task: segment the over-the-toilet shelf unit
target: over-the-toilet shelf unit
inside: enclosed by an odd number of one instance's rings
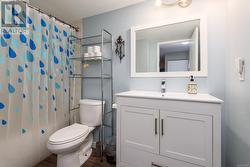
[[[80,55],[74,55],[73,57],[69,57],[71,61],[80,61],[81,63],[81,73],[79,74],[74,73],[74,72],[70,74],[69,78],[77,78],[81,79],[81,88],[83,85],[83,81],[86,80],[92,79],[93,80],[97,80],[101,81],[101,89],[100,95],[101,95],[100,99],[102,102],[102,122],[100,127],[99,128],[99,138],[101,145],[101,155],[103,155],[103,153],[105,142],[105,127],[111,128],[112,132],[112,136],[113,134],[113,112],[112,108],[113,102],[113,73],[112,62],[113,64],[112,47],[113,41],[112,34],[106,30],[103,29],[99,35],[91,36],[80,38],[79,38],[75,36],[70,36],[69,38],[69,42],[76,42],[77,46],[78,44],[80,48]],[[86,64],[90,64],[90,66],[92,62],[93,63],[100,65],[100,74],[96,76],[91,76],[85,73],[84,66]],[[84,57],[84,49],[85,51],[88,46],[96,46],[96,45],[100,46],[102,55],[100,56]],[[110,98],[111,102],[104,104],[106,105],[110,105],[112,106],[107,106],[105,107],[111,111],[109,111],[105,112],[105,108],[103,106],[103,101],[105,101],[104,96],[104,80],[109,80],[110,88]],[[104,124],[105,120],[105,116],[110,113],[112,117],[111,120],[111,125]],[[109,63],[110,74],[105,73],[104,65],[106,65],[106,63]],[[84,98],[84,91],[82,87],[81,92],[81,98]],[[79,107],[75,108],[73,108],[69,107],[70,112],[74,110],[79,109]],[[69,91],[69,97],[71,97],[71,91]],[[108,49],[109,51],[105,50],[103,49]],[[71,106],[70,103],[69,106]]]

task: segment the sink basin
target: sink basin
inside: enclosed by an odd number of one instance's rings
[[[132,90],[134,91],[129,91],[116,94],[116,96],[121,97],[136,97],[154,99],[172,100],[189,101],[203,102],[218,103],[223,103],[223,101],[215,97],[208,94],[198,94],[194,95],[186,93],[168,92],[163,94],[159,92],[153,91],[142,91]]]

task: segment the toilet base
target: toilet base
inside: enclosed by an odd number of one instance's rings
[[[80,159],[80,163],[81,165],[85,163],[90,157],[92,153],[92,149],[90,149],[90,150],[86,152],[86,153],[79,157]]]
[[[87,161],[90,157],[92,153],[92,148],[91,148],[93,141],[93,136],[91,133],[88,138],[86,140],[84,144],[76,151],[70,153],[62,154],[58,154],[57,157],[57,167],[79,167]]]
[[[92,149],[89,149],[86,153],[82,154],[79,155],[79,151],[78,153],[73,152],[75,153],[71,153],[64,155],[58,155],[57,160],[57,167],[79,167],[87,161],[90,157],[92,153]]]

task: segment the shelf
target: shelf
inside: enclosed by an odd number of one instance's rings
[[[91,41],[90,43],[82,44],[80,45],[84,47],[85,45],[85,47],[88,46],[100,45],[103,43],[101,42],[94,42],[92,43]],[[104,41],[103,44],[110,44],[113,42],[109,41]]]
[[[114,112],[113,111],[112,109],[111,111],[105,112],[105,115],[107,115]]]
[[[103,31],[103,36],[101,34],[93,36],[89,36],[81,38],[79,38],[75,36],[71,36],[69,37],[69,41],[74,41],[81,45],[82,46],[89,46],[105,44],[112,44],[112,36],[108,31],[104,30]],[[106,38],[107,37],[109,38]],[[103,41],[102,39],[103,38]]]
[[[112,126],[111,125],[103,124],[104,127],[108,127],[111,128]]]
[[[99,35],[89,36],[84,37],[80,38],[77,37],[72,35],[68,37],[71,38],[71,41],[77,41],[75,40],[80,41],[89,39],[93,39],[97,38],[95,39],[100,38],[103,36],[100,34]]]
[[[83,62],[98,61],[103,61],[101,60],[106,61],[111,61],[111,59],[110,58],[106,58],[102,56],[98,56],[88,57],[79,56],[75,57],[71,57],[70,60],[80,61]]]
[[[73,74],[68,77],[70,78],[75,78],[90,79],[112,79],[112,77],[108,74],[103,74],[103,76],[83,76],[80,74]]]
[[[69,36],[67,41],[79,51],[79,54],[73,57],[69,57],[70,62],[76,61],[81,62],[81,69],[79,73],[75,71],[71,72],[74,74],[69,75],[69,79],[78,79],[78,77],[81,81],[89,79],[94,82],[101,82],[97,84],[100,85],[100,90],[101,100],[105,100],[104,97],[104,91],[107,81],[111,89],[107,91],[110,100],[112,105],[113,101],[113,69],[112,65],[113,65],[112,61],[113,55],[113,41],[112,34],[106,30],[102,29],[100,34],[93,36],[89,36],[81,38],[74,36]],[[100,152],[102,158],[104,147],[105,141],[107,137],[105,133],[106,126],[108,130],[111,129],[112,135],[114,134],[113,121],[111,118],[111,124],[109,121],[105,122],[105,118],[106,114],[110,114],[113,118],[112,109],[105,112],[104,107],[102,107],[102,123],[99,127],[100,129],[100,133],[99,140],[101,144]],[[98,56],[88,57],[84,57],[84,52],[87,52],[87,46],[100,46],[102,49],[102,55]],[[100,73],[93,74],[84,68],[83,64],[87,64],[89,63],[93,63],[94,67],[100,68]],[[69,109],[74,115],[76,110],[80,108],[77,106],[71,108],[69,104]],[[81,98],[84,98],[84,89],[81,89]],[[110,66],[110,71],[105,72],[103,71]],[[69,97],[71,97],[71,93],[69,90]],[[106,48],[108,50],[105,54]]]
[[[104,127],[110,127],[111,129],[111,125],[105,124],[105,123],[96,127],[100,127],[99,128],[103,126]]]
[[[69,110],[72,111],[80,109],[80,107],[76,107],[71,109]]]

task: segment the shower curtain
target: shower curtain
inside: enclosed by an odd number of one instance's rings
[[[69,121],[69,114],[68,110],[69,100],[69,80],[68,75],[72,67],[68,58],[74,54],[73,46],[67,41],[67,37],[75,32],[70,27],[58,22],[54,19],[40,13],[28,7],[27,25],[29,30],[29,34],[11,34],[6,31],[1,34],[0,59],[0,167],[29,167],[33,166],[48,156],[49,152],[46,147],[47,140],[50,135],[57,130],[68,125]]]

